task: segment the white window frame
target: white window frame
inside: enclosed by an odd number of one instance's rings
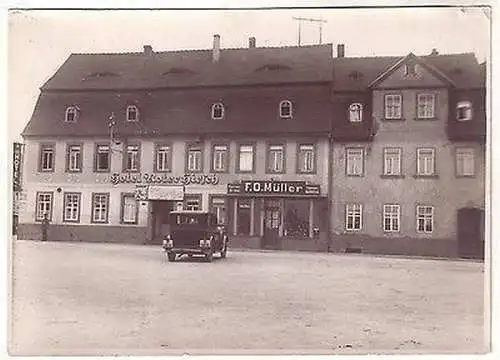
[[[125,224],[138,224],[138,202],[134,194],[122,194],[121,213],[121,222]]]
[[[109,193],[92,193],[92,223],[108,223],[109,209]]]
[[[54,171],[55,158],[55,146],[51,145],[46,145],[42,144],[40,150],[40,171],[45,172],[50,172]],[[47,161],[46,160],[45,162],[46,158],[48,158]]]
[[[71,172],[78,172],[82,170],[81,166],[82,162],[82,145],[71,144],[69,145],[68,146],[68,155],[67,153],[68,159],[68,171]]]
[[[65,113],[65,122],[72,123],[78,122],[77,121],[79,112],[77,107],[75,106],[70,106],[66,108]],[[70,121],[70,117],[72,114],[72,118]]]
[[[401,227],[401,209],[399,204],[383,204],[383,219],[382,228],[384,232],[399,232]],[[390,224],[389,228],[386,228],[386,219],[390,219]],[[396,220],[396,222],[393,221]]]
[[[384,96],[384,100],[385,110],[384,108],[385,119],[401,119],[402,117],[402,95],[400,94],[385,94]],[[398,101],[395,100],[397,99]]]
[[[350,122],[362,122],[363,106],[361,103],[352,103],[349,107],[349,118]]]
[[[228,149],[228,145],[221,144],[217,144],[213,146],[212,168],[214,172],[224,172],[228,171],[227,167]]]
[[[38,192],[36,195],[36,206],[35,221],[42,221],[44,218],[44,214],[47,214],[47,217],[50,221],[52,217],[53,196],[53,192]]]
[[[431,119],[435,118],[435,94],[431,93],[422,93],[417,95],[417,119]]]
[[[363,176],[364,172],[364,148],[346,148],[346,157],[345,155],[346,163],[346,176]]]
[[[139,110],[137,106],[135,105],[128,105],[126,109],[126,120],[129,122],[135,122],[139,121]],[[136,116],[132,118],[131,115],[133,112],[135,115]]]
[[[456,106],[456,117],[458,121],[468,121],[472,119],[473,115],[473,110],[472,103],[469,101],[459,101]],[[466,113],[465,111],[466,116],[464,117],[460,117],[460,110],[464,108],[465,108]]]
[[[383,149],[383,174],[389,176],[396,176],[401,175],[402,152],[401,148],[388,147]]]
[[[281,100],[279,104],[279,113],[281,118],[291,118],[293,115],[293,111],[292,102],[289,100]]]
[[[63,215],[63,222],[79,222],[80,214],[81,193],[74,193],[70,192],[68,193],[64,193],[64,199],[63,204],[64,202]]]
[[[97,144],[95,149],[96,153],[95,163],[96,171],[101,172],[106,172],[110,170],[111,156],[111,152],[110,147],[109,145],[101,144]],[[100,154],[106,154],[107,156],[107,167],[105,168],[101,168],[100,165],[101,165],[100,160]]]
[[[158,145],[156,149],[156,169],[154,169],[158,172],[167,172],[171,170],[171,166],[170,162],[171,156],[171,146],[169,145]]]
[[[223,119],[224,117],[225,109],[223,104],[219,102],[218,103],[214,103],[211,108],[211,118],[215,120]],[[220,111],[220,116],[215,116],[217,115],[216,112],[219,111]]]
[[[189,146],[187,152],[187,171],[190,172],[201,172],[202,170],[202,158],[203,154],[201,146]]]
[[[192,210],[190,211],[202,210],[202,198],[200,194],[186,194],[184,197],[183,206],[184,210]]]
[[[241,172],[253,172],[255,167],[254,155],[255,145],[251,144],[242,144],[238,146],[238,171]],[[250,159],[250,168],[243,168],[242,165],[244,158],[243,156],[250,156],[249,161]]]
[[[267,169],[269,173],[283,173],[284,171],[285,146],[282,144],[270,144],[268,147],[268,169]]]
[[[435,148],[417,148],[417,175],[424,176],[431,176],[436,174],[436,169]]]
[[[136,172],[140,170],[140,145],[134,144],[128,144],[126,147],[126,157],[125,170],[129,172]]]
[[[417,233],[424,233],[429,234],[433,233],[434,229],[434,207],[425,205],[417,205],[416,208],[416,229]],[[424,221],[423,222],[423,229],[420,229],[420,220]],[[427,225],[430,223],[431,231],[427,230]],[[430,212],[425,211],[430,209]]]
[[[408,63],[404,65],[404,72],[405,76],[415,76],[417,73],[417,64],[415,63]],[[409,71],[409,69],[412,69],[412,71]]]
[[[315,170],[315,146],[312,144],[299,144],[298,159],[299,169],[298,169],[300,173],[313,173]]]
[[[358,231],[362,230],[362,220],[363,206],[360,204],[345,204],[345,231]],[[356,219],[359,219],[359,226],[356,226]]]
[[[476,157],[474,148],[464,147],[456,148],[456,154],[455,152],[456,162],[456,172],[457,176],[462,177],[468,177],[475,176],[475,163]]]

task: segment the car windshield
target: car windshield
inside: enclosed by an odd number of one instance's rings
[[[199,215],[193,214],[176,214],[175,217],[175,224],[178,225],[194,225],[192,226],[199,225],[203,225],[204,223],[204,217]]]

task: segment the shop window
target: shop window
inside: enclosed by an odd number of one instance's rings
[[[50,172],[54,171],[55,149],[55,145],[44,144],[40,146],[40,149],[39,170],[43,172]]]
[[[184,210],[190,210],[194,211],[203,209],[202,208],[201,203],[202,197],[201,199],[201,194],[190,194],[184,196],[184,200],[183,207],[184,205]]]
[[[250,199],[238,199],[237,202],[237,231],[238,235],[250,235],[251,219],[251,204]]]
[[[223,197],[213,197],[211,198],[211,202],[210,209],[211,207],[211,212],[216,215],[217,223],[217,224],[224,225],[226,224],[226,211],[225,198]]]
[[[138,202],[133,194],[122,194],[121,215],[121,219],[122,223],[129,224],[137,224],[138,216]]]
[[[310,221],[309,223],[310,199],[300,199],[296,200],[284,200],[284,236],[303,237],[309,237]]]
[[[92,193],[92,223],[108,223],[109,201],[109,193]]]
[[[110,149],[109,145],[105,145],[97,144],[95,150],[95,170],[98,172],[106,172],[110,170]]]
[[[81,193],[64,193],[64,206],[63,221],[68,222],[79,222],[80,214],[80,205]]]
[[[43,217],[47,215],[47,219],[50,220],[52,219],[52,213],[53,193],[51,192],[38,192],[36,196],[36,214],[35,216],[37,221],[41,221],[45,218]]]

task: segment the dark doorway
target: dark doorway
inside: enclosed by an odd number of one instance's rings
[[[459,257],[465,258],[484,259],[484,253],[485,249],[484,242],[484,211],[477,208],[463,208],[458,210],[457,215],[457,226],[458,248]]]
[[[264,214],[264,232],[263,247],[267,249],[279,249],[279,231],[281,223],[281,211],[280,207],[272,206],[274,207],[266,207]]]
[[[169,220],[169,216],[170,212],[174,209],[174,201],[153,201],[152,208],[152,234],[153,234],[151,243],[157,245],[161,244],[164,236],[169,233],[170,229]]]

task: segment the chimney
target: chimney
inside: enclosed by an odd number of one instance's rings
[[[429,55],[439,55],[439,53],[437,49],[435,48],[433,48],[431,54]]]
[[[153,54],[153,50],[151,45],[144,45],[144,55],[149,56],[151,56]]]
[[[220,35],[216,34],[213,37],[213,45],[212,62],[215,63],[219,61],[220,57]]]
[[[338,44],[337,47],[337,56],[338,58],[342,58],[345,57],[345,45],[343,44]]]
[[[255,48],[256,46],[256,38],[254,37],[250,37],[249,40],[248,47],[251,48]]]

